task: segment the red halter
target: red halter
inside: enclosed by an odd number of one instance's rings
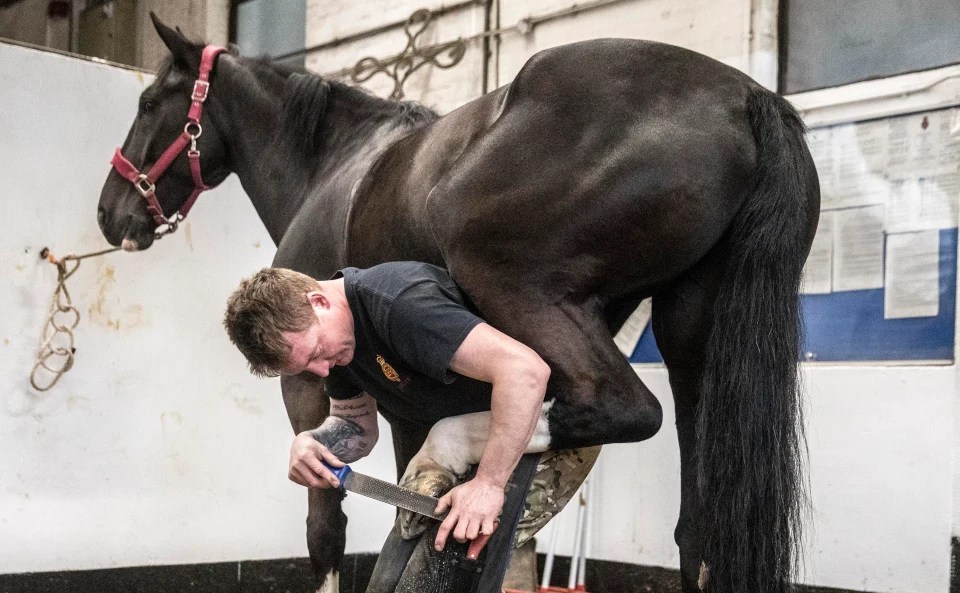
[[[203,134],[200,122],[203,105],[209,93],[209,76],[217,56],[227,49],[210,45],[203,49],[198,78],[194,83],[191,106],[188,113],[188,120],[181,135],[168,147],[146,173],[142,173],[126,158],[121,154],[121,148],[117,148],[111,163],[120,175],[131,182],[147,203],[147,209],[158,226],[167,225],[166,233],[175,231],[179,222],[183,220],[201,192],[211,188],[203,183],[200,167],[200,154],[197,148],[197,139]],[[194,189],[178,212],[168,219],[164,215],[155,193],[155,184],[180,153],[189,145],[187,154],[194,183]]]

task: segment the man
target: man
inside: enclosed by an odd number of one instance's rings
[[[440,499],[436,513],[449,511],[441,524],[433,545],[442,551],[450,534],[460,543],[493,533],[504,499],[504,487],[535,432],[551,370],[534,351],[485,323],[474,313],[449,275],[442,268],[415,262],[393,262],[362,270],[347,267],[329,280],[319,281],[290,270],[266,268],[243,282],[229,299],[224,322],[231,340],[247,358],[252,372],[262,376],[308,372],[327,378],[326,388],[331,400],[330,416],[317,429],[296,435],[291,448],[289,479],[307,487],[338,487],[338,480],[321,462],[339,467],[369,454],[377,439],[377,406],[400,418],[426,427],[445,417],[490,410],[489,434],[474,478],[452,489]]]

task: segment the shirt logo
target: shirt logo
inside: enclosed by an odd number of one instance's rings
[[[402,381],[397,371],[379,354],[375,357],[380,366],[386,378],[391,381],[398,383]]]

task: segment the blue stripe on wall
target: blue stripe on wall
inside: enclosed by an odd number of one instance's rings
[[[940,230],[940,295],[939,314],[935,317],[884,320],[883,316],[884,306],[884,291],[880,289],[831,293],[827,295],[804,295],[801,300],[806,334],[802,351],[811,353],[815,361],[948,360],[954,360],[954,338],[957,254],[957,228]],[[630,359],[631,363],[663,362],[649,325]]]

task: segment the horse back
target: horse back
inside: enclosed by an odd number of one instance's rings
[[[459,160],[498,118],[508,87],[502,87],[462,106],[453,112],[427,125],[412,131],[392,144],[373,164],[355,191],[348,222],[347,259],[350,265],[362,267],[393,260],[415,260],[444,266],[443,255],[435,241],[425,211],[430,193]]]
[[[634,40],[606,39],[568,45],[540,52],[531,58],[512,83],[470,103],[396,143],[372,171],[350,217],[350,253],[364,263],[386,259],[417,259],[447,265],[456,276],[458,266],[497,266],[505,277],[521,278],[547,290],[603,293],[616,297],[647,292],[672,280],[701,258],[718,242],[742,203],[756,166],[756,146],[747,115],[747,97],[759,87],[743,74],[710,58],[674,46]],[[530,237],[538,237],[536,248],[531,250]]]

